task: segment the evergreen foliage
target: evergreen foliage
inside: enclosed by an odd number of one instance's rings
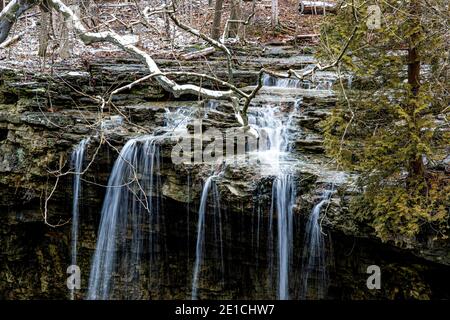
[[[436,163],[443,160],[448,152],[449,131],[447,118],[449,111],[448,105],[449,71],[448,5],[442,0],[421,1],[417,0],[397,0],[375,1],[345,0],[340,5],[337,15],[329,16],[321,32],[324,40],[318,56],[323,60],[333,61],[355,31],[353,38],[337,69],[342,74],[350,73],[356,76],[354,88],[349,89],[342,80],[339,84],[340,90],[339,101],[332,115],[324,123],[326,149],[341,167],[360,172],[359,184],[362,193],[352,202],[351,209],[356,217],[372,226],[381,240],[407,244],[421,234],[433,232],[438,238],[446,238],[448,229],[450,191],[448,174],[435,168]],[[373,13],[368,10],[370,5],[378,5],[381,10],[381,28],[373,29],[369,28],[367,21],[373,18]]]

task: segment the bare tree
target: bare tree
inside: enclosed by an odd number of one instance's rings
[[[411,88],[411,94],[415,97],[417,97],[421,86],[420,81],[421,75],[420,71],[421,65],[421,58],[419,54],[419,49],[417,45],[420,42],[421,32],[419,27],[410,36],[408,48],[408,83]],[[422,155],[410,160],[409,169],[411,178],[424,177],[425,168]],[[420,26],[421,20],[421,6],[419,0],[414,0],[410,2],[409,11],[411,18],[416,26]],[[408,107],[411,117],[415,117],[417,107],[414,102]]]
[[[79,17],[65,4],[60,0],[45,0],[48,7],[54,10],[68,20],[72,21],[72,29],[75,35],[86,45],[91,45],[95,43],[110,43],[139,59],[145,64],[149,74],[114,91],[111,95],[127,89],[131,89],[135,85],[152,78],[165,90],[177,97],[188,94],[195,95],[204,99],[212,99],[229,101],[231,103],[232,111],[240,124],[247,130],[251,129],[248,124],[247,111],[250,103],[262,86],[262,78],[264,74],[271,74],[278,77],[294,77],[300,79],[313,74],[315,70],[323,70],[335,67],[348,47],[348,42],[338,59],[330,65],[324,66],[317,65],[313,68],[299,72],[289,70],[287,74],[274,73],[263,68],[258,73],[257,85],[250,93],[246,93],[231,82],[231,75],[229,81],[225,81],[210,75],[203,73],[180,71],[171,71],[163,72],[158,66],[151,55],[132,44],[123,37],[111,30],[107,31],[92,32],[86,28]],[[27,10],[36,5],[40,5],[41,0],[12,0],[0,14],[0,45],[5,41],[11,28],[17,19]],[[201,32],[180,22],[175,16],[176,9],[174,5],[167,5],[153,12],[149,12],[148,8],[144,9],[149,15],[156,14],[165,14],[180,28],[208,42],[217,49],[223,51],[227,57],[227,63],[230,75],[232,74],[231,54],[228,48],[222,43],[213,39]],[[207,79],[218,84],[227,90],[215,90],[192,84],[179,84],[170,78],[172,76],[177,77],[182,76],[196,77],[200,80]],[[104,107],[112,98],[97,97]],[[235,20],[247,25],[254,12],[245,21]],[[235,4],[239,4],[239,0],[234,0]],[[235,8],[235,13],[241,12]],[[349,43],[354,35],[349,38]]]
[[[53,30],[58,40],[59,52],[59,56],[63,59],[69,58],[71,55],[71,50],[69,38],[70,37],[71,21],[65,18],[63,15],[55,13],[52,17]],[[79,5],[75,1],[75,5],[73,0],[65,0],[65,3],[70,6],[75,13],[79,15],[80,9]]]
[[[221,20],[223,12],[223,0],[216,0],[215,3],[215,8],[213,22],[211,36],[214,40],[219,40],[220,36],[220,32]]]
[[[240,21],[242,12],[241,11],[241,0],[230,0],[231,2],[231,6],[230,19],[233,23],[230,24],[228,32],[228,37],[232,38],[236,38],[239,37],[239,31],[240,23],[237,23],[233,21]]]
[[[44,0],[39,4],[41,15],[40,19],[39,34],[39,42],[38,55],[41,57],[46,57],[48,47],[49,37],[50,23],[51,15],[51,11],[46,0]]]
[[[272,0],[272,4],[271,7],[272,11],[271,20],[272,27],[274,27],[278,25],[279,23],[279,13],[278,0]]]
[[[73,29],[76,34],[84,44],[89,45],[96,43],[110,43],[131,54],[145,63],[149,71],[148,75],[126,86],[130,88],[137,83],[150,79],[155,79],[163,89],[171,93],[176,97],[188,94],[197,95],[202,98],[224,100],[231,102],[232,108],[238,122],[246,128],[249,128],[247,116],[244,111],[256,93],[248,94],[231,84],[206,74],[202,74],[190,72],[162,72],[156,63],[150,55],[144,51],[131,44],[125,39],[113,31],[93,32],[88,31],[79,18],[73,11],[60,0],[47,0],[48,5],[66,18],[73,21]],[[0,26],[4,23],[10,29],[15,22],[7,17],[14,16],[18,17],[25,11],[34,5],[39,4],[39,0],[28,0],[28,5],[24,10],[21,6],[21,1],[27,0],[12,0],[11,5],[3,10],[0,15]],[[183,75],[193,76],[214,81],[229,89],[227,90],[214,90],[191,84],[179,84],[167,76],[172,75],[178,76]],[[245,100],[244,110],[240,106],[239,97]],[[204,35],[193,29],[188,29],[201,37]],[[5,40],[8,34],[6,33],[0,39],[0,44]],[[222,43],[217,45],[221,47]]]

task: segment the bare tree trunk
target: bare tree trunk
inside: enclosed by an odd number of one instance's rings
[[[68,23],[66,19],[62,17],[59,17],[58,20],[59,39],[60,41],[59,55],[62,59],[66,59],[70,57],[71,50],[69,43],[69,32]]]
[[[191,0],[189,0],[189,24],[191,24],[192,26],[193,20],[193,1]]]
[[[279,13],[278,0],[272,0],[272,10],[271,21],[272,27],[276,27],[279,23]]]
[[[421,61],[418,46],[418,42],[421,36],[420,28],[409,37],[408,60],[408,84],[410,85],[410,89],[413,96],[418,96],[420,89],[420,69]],[[409,167],[409,174],[411,179],[415,179],[424,177],[425,171],[425,167],[423,163],[422,155],[417,155],[415,158],[410,160]],[[416,25],[420,26],[420,4],[418,0],[413,0],[410,5],[410,9],[411,19],[413,19]],[[416,106],[413,102],[409,108],[409,112],[412,117],[413,121],[415,121],[415,112]],[[420,135],[417,129],[415,133],[416,134]]]
[[[213,23],[212,28],[211,37],[217,41],[220,37],[220,33],[221,19],[223,11],[223,0],[216,0],[215,3],[215,7]]]
[[[51,11],[46,1],[45,0],[39,5],[40,7],[41,16],[40,19],[39,42],[38,55],[41,57],[45,57],[47,52],[48,47],[49,35],[50,20],[51,16]]]
[[[5,0],[0,0],[0,11],[2,11],[5,6]]]
[[[241,0],[231,0],[231,5],[230,20],[235,20],[233,21],[241,20]],[[239,36],[239,28],[240,24],[233,22],[235,23],[230,23],[228,37],[233,38],[235,38]]]
[[[165,30],[167,38],[171,43],[172,41],[172,37],[170,25],[169,18],[167,14],[164,14],[163,19],[164,17]],[[169,1],[168,0],[164,0],[164,4],[167,5],[168,5]]]
[[[57,17],[56,22],[54,25],[54,30],[57,30],[59,41],[60,39],[59,48],[59,54],[60,58],[65,59],[69,58],[72,52],[72,48],[70,45],[70,32],[72,24],[71,19],[66,19],[63,15],[59,14],[55,14],[54,17]],[[74,14],[80,15],[81,8],[83,8],[83,11],[90,10],[86,6],[90,5],[88,0],[83,0],[81,1],[75,1],[74,5],[68,6],[76,13]],[[83,4],[84,1],[88,3]],[[86,22],[90,21],[88,18]]]

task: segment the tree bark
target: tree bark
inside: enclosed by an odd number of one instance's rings
[[[417,96],[420,89],[420,58],[419,53],[417,48],[414,44],[410,44],[408,51],[408,83],[411,87],[412,95]],[[416,33],[412,35],[411,40],[418,39],[421,33]]]
[[[50,19],[51,11],[46,1],[45,0],[39,5],[40,7],[41,17],[40,17],[39,40],[39,44],[38,55],[41,57],[45,57],[47,52],[49,37],[49,33]]]
[[[247,119],[246,110],[251,100],[262,85],[262,68],[259,75],[259,84],[258,88],[253,90],[251,94],[247,94],[232,84],[210,76],[206,74],[191,73],[201,78],[211,79],[220,83],[228,88],[228,90],[217,90],[209,89],[193,84],[179,84],[167,76],[169,75],[186,74],[186,72],[173,72],[163,73],[150,55],[144,51],[133,45],[128,43],[125,39],[117,34],[113,31],[93,32],[88,31],[82,23],[80,18],[68,7],[60,0],[46,0],[50,6],[67,19],[71,19],[73,23],[73,29],[78,38],[86,45],[90,45],[101,42],[106,43],[110,43],[133,55],[143,61],[148,68],[149,74],[138,81],[151,78],[156,80],[163,89],[171,93],[176,97],[188,94],[207,99],[227,100],[231,103],[235,117],[242,126],[247,130],[252,130],[253,134],[256,132],[249,127]],[[20,6],[18,5],[20,1],[29,1],[31,6],[38,4],[38,0],[12,0],[14,6],[8,7],[7,14],[4,12],[0,13],[0,25],[8,20],[10,29],[16,20],[10,21],[6,16],[20,16],[19,11]],[[221,43],[216,41],[194,29],[185,26],[178,21],[177,24],[177,25],[202,38],[208,39],[208,42],[227,53],[227,57],[230,57],[229,50]],[[242,111],[240,107],[239,97],[243,98],[247,101]],[[174,22],[178,20],[172,18]],[[20,13],[24,13],[23,9]],[[168,15],[172,15],[169,11]]]
[[[410,38],[408,39],[409,43],[408,52],[408,83],[410,87],[411,93],[414,97],[418,96],[420,89],[420,71],[421,61],[418,46],[418,42],[421,36],[420,28],[419,30],[411,34]],[[409,167],[409,177],[413,180],[424,177],[425,171],[425,167],[423,163],[422,155],[415,155],[413,159],[410,160]],[[420,25],[420,4],[418,0],[413,0],[410,5],[410,9],[411,19],[413,19],[412,25]],[[416,107],[415,103],[411,103],[409,109],[409,113],[413,122],[415,123],[415,111]],[[416,126],[414,126],[415,134],[420,136],[420,133]]]
[[[335,3],[323,1],[300,1],[299,8],[299,10],[300,14],[319,15],[320,15],[328,13],[337,13],[337,4]]]
[[[223,0],[216,0],[215,3],[215,8],[213,22],[211,36],[214,40],[218,40],[220,37],[221,33],[220,31],[221,21],[223,10]]]
[[[56,20],[57,25],[54,29],[58,30],[59,40],[60,38],[59,50],[59,54],[62,59],[66,59],[70,57],[71,51],[71,50],[69,42],[69,27],[70,21],[65,18],[61,15],[57,15],[54,20]]]
[[[230,20],[235,20],[233,21],[241,20],[241,5],[240,0],[231,0],[231,5]],[[239,31],[240,23],[232,22],[234,23],[230,23],[228,35],[229,38],[235,38],[239,36]]]
[[[278,15],[279,16],[278,0],[272,0],[272,5],[271,9],[272,9],[271,21],[272,27],[274,27],[278,25],[279,23]]]

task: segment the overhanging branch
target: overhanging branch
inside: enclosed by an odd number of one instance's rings
[[[36,4],[38,3],[38,0],[12,0],[0,13],[0,44],[5,41],[13,25],[19,16]]]
[[[290,78],[292,77],[301,80],[317,71],[324,71],[336,67],[342,59],[351,43],[357,31],[358,27],[359,26],[355,26],[351,35],[344,46],[341,50],[338,57],[331,63],[324,66],[323,67],[320,63],[316,63],[313,67],[301,72],[301,73],[290,68],[286,73],[281,73],[269,70],[265,70],[265,73],[276,77],[283,78]]]
[[[115,45],[142,60],[146,65],[150,73],[163,88],[178,97],[184,94],[197,94],[204,98],[224,100],[230,100],[233,95],[233,91],[230,90],[224,91],[213,90],[202,88],[198,86],[190,84],[180,85],[163,74],[149,54],[140,49],[135,46],[128,43],[120,36],[113,31],[99,32],[88,32],[78,17],[74,14],[72,10],[59,0],[48,0],[50,6],[63,15],[66,19],[72,19],[75,32],[83,42],[87,45],[98,42],[107,42]]]

